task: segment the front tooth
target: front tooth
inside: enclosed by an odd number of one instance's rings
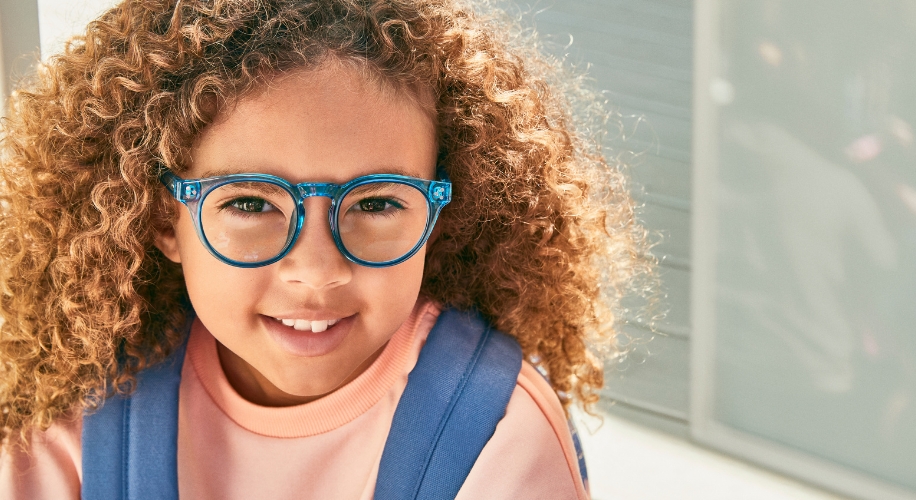
[[[322,332],[327,330],[328,324],[328,320],[321,320],[317,321],[311,321],[311,330],[314,332]]]
[[[286,326],[290,326],[290,327],[294,326],[296,321],[293,319],[282,319],[281,322]]]
[[[300,319],[294,320],[294,329],[301,331],[307,331],[311,329],[312,322],[306,320]]]

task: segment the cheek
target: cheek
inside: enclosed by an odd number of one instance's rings
[[[224,319],[228,321],[234,312],[243,311],[242,307],[251,302],[253,297],[257,297],[258,280],[263,273],[232,267],[219,261],[209,253],[200,241],[188,216],[185,212],[176,225],[176,234],[181,263],[189,296],[196,312],[203,319],[210,317],[217,321]]]
[[[398,317],[402,321],[411,311],[416,301],[421,286],[424,268],[424,251],[422,250],[409,260],[391,268],[374,269],[364,268],[360,269],[365,276],[360,277],[360,294],[374,313],[398,324]]]

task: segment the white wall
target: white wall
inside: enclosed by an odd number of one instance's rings
[[[116,4],[116,0],[38,0],[39,26],[42,59],[46,59],[52,54],[62,51],[66,40],[72,36],[83,32],[87,23],[96,18],[107,9]]]

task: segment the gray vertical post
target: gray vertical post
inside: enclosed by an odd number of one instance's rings
[[[33,70],[35,61],[40,57],[40,45],[38,7],[37,0],[0,0],[0,93],[4,101],[11,91],[16,82]]]

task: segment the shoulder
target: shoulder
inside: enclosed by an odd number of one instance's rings
[[[73,417],[56,421],[45,431],[34,431],[27,446],[12,443],[0,450],[0,498],[15,500],[20,499],[48,498],[63,499],[79,499],[81,479],[81,441],[82,417],[78,415]]]
[[[458,499],[515,498],[584,499],[589,498],[581,483],[576,454],[563,408],[551,387],[531,365],[524,361],[504,417],[497,426],[494,434],[481,453],[459,494]]]

